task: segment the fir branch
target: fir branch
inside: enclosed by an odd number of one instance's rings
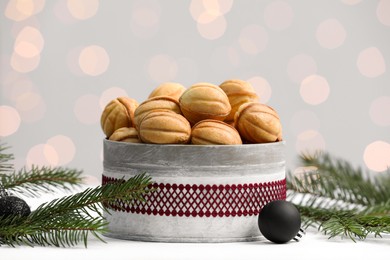
[[[324,152],[311,155],[302,155],[300,158],[304,166],[315,166],[320,174],[318,176],[312,175],[309,175],[313,177],[307,181],[312,181],[310,187],[312,189],[309,193],[313,194],[316,190],[316,195],[328,197],[334,199],[340,199],[349,203],[354,203],[367,206],[385,202],[390,198],[390,189],[388,189],[390,182],[390,171],[383,173],[380,178],[376,177],[374,173],[367,173],[365,174],[361,168],[355,168],[348,162],[342,159],[333,158],[330,154]]]
[[[13,164],[9,163],[8,162],[14,159],[14,158],[13,154],[8,154],[3,152],[9,149],[9,147],[5,146],[5,144],[0,143],[0,176],[6,173],[11,172],[15,169],[14,168]]]
[[[359,212],[352,210],[331,210],[324,208],[316,208],[300,205],[296,205],[302,215],[303,227],[313,226],[316,227],[325,234],[333,237],[343,235],[348,237],[355,241],[356,238],[360,239],[364,239],[369,235],[380,236],[383,234],[390,234],[390,215],[368,215],[363,212]]]
[[[371,173],[365,174],[361,168],[353,168],[351,164],[341,159],[335,158],[326,153],[318,153],[314,155],[303,155],[301,159],[304,166],[313,166],[317,169],[316,171],[310,170],[304,173],[303,176],[295,176],[290,172],[287,179],[287,186],[289,190],[288,199],[293,201],[299,209],[305,226],[314,226],[331,237],[343,235],[350,238],[354,241],[357,239],[364,239],[369,235],[380,236],[386,233],[390,233],[390,190],[388,189],[390,182],[390,172],[385,172],[378,176]]]
[[[70,190],[70,186],[79,186],[82,182],[81,171],[76,170],[74,169],[58,168],[32,166],[31,170],[27,170],[26,168],[21,169],[17,172],[5,175],[0,175],[0,181],[5,189],[16,193],[20,193],[27,196],[34,197],[42,193],[51,192],[58,190]]]
[[[94,188],[90,188],[76,194],[68,196],[43,204],[39,207],[27,217],[11,217],[0,220],[0,244],[13,246],[23,244],[32,246],[37,245],[45,246],[50,245],[60,247],[73,246],[82,241],[87,246],[88,235],[91,234],[102,240],[100,234],[106,231],[107,222],[102,215],[101,210],[104,209],[103,204],[108,203],[117,205],[119,200],[132,203],[136,200],[144,200],[143,196],[147,193],[151,191],[148,187],[151,183],[151,178],[144,174],[141,174],[120,183],[112,183]],[[98,216],[91,216],[94,214]]]

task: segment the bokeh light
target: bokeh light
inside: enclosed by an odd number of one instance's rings
[[[79,56],[79,65],[82,71],[86,74],[92,76],[96,76],[100,75],[105,72],[108,68],[110,61],[109,55],[103,47],[95,45],[90,45],[92,46],[85,47],[81,52]]]
[[[317,28],[316,34],[316,38],[319,43],[323,48],[330,49],[334,49],[341,46],[344,42],[346,38],[346,31],[344,27],[337,19],[331,18],[321,22]]]
[[[378,48],[374,47],[370,47],[368,48],[363,50],[359,53],[357,61],[357,67],[361,74],[367,77],[372,78],[377,77],[383,74],[386,70],[386,66],[385,61],[381,52]]]
[[[96,124],[99,122],[101,113],[101,108],[99,103],[101,99],[97,96],[92,94],[87,94],[78,98],[75,103],[74,108],[74,113],[78,121],[84,124],[89,125]]]
[[[231,9],[233,4],[233,0],[192,0],[190,4],[190,12],[193,19],[198,23],[203,23],[206,21],[204,20],[207,16],[209,20],[210,21],[217,18],[217,17],[222,16],[229,12]]]
[[[94,16],[97,12],[99,8],[99,0],[82,0],[84,1],[76,0],[67,0],[67,7],[71,15],[77,19],[81,20],[85,20],[90,18]]]
[[[378,19],[383,25],[390,26],[390,1],[386,0],[380,0],[378,3],[376,11],[376,14]]]
[[[288,75],[292,82],[299,84],[301,84],[302,80],[309,76],[317,73],[317,65],[315,60],[310,56],[306,54],[301,53],[301,54],[296,55],[290,59],[288,63],[287,70]]]
[[[103,110],[105,107],[110,101],[119,97],[126,96],[128,96],[127,92],[123,89],[118,87],[111,87],[103,91],[100,97],[99,102],[100,108]]]
[[[390,96],[381,96],[373,101],[371,104],[369,112],[371,120],[376,124],[380,126],[390,126]]]
[[[248,25],[244,27],[241,31],[239,38],[239,43],[241,48],[244,52],[248,54],[255,55],[265,50],[268,44],[269,36],[268,38],[268,34],[266,31],[263,27],[258,25],[252,24],[253,25]]]
[[[160,24],[161,8],[158,1],[138,1],[133,5],[131,13],[131,17],[130,26],[132,33],[136,36],[140,38],[150,38],[158,31]]]
[[[148,67],[148,73],[151,78],[157,83],[165,82],[174,80],[178,72],[178,67],[176,62],[171,56],[164,54],[160,54],[153,57],[149,60]]]
[[[286,29],[291,26],[294,17],[294,13],[292,7],[287,2],[283,1],[274,1],[269,4],[266,7],[264,11],[264,18],[265,22],[268,27],[269,28],[274,30],[279,31]]]
[[[307,110],[302,110],[295,112],[291,118],[290,123],[290,131],[295,135],[299,135],[299,134],[308,130],[313,130],[318,131],[320,128],[321,122],[320,120],[314,112]]]
[[[385,171],[390,168],[390,144],[384,141],[378,140],[371,143],[365,148],[363,158],[366,165],[370,170],[380,172]]]
[[[35,56],[40,55],[41,52],[44,46],[44,40],[42,36],[42,35],[38,29],[30,26],[25,26],[19,33],[15,41],[14,45],[14,49],[15,53],[24,58],[32,58]]]
[[[19,76],[15,78],[13,78],[16,72],[10,73],[2,80],[3,86],[2,90],[3,97],[5,97],[10,100],[14,102],[16,102],[17,98],[24,93],[33,91],[34,87],[32,81],[28,78],[23,76],[26,74],[22,74],[16,73],[21,76]]]
[[[314,153],[318,151],[322,151],[326,149],[325,141],[323,137],[318,131],[312,130],[306,130],[298,135],[296,143],[296,150],[299,154],[304,153]]]
[[[7,18],[17,22],[19,22],[27,19],[43,10],[43,9],[45,5],[45,0],[9,0],[9,1],[6,8],[5,9],[4,13]]]
[[[192,17],[197,24],[198,31],[203,38],[210,40],[214,40],[219,38],[223,36],[225,32],[227,27],[227,23],[226,19],[224,15],[229,12],[233,4],[233,0],[192,0],[189,9]]]
[[[132,21],[133,21],[138,25],[142,27],[146,27],[146,28],[155,26],[159,23],[160,17],[160,11],[158,7],[156,8],[149,8],[145,6],[142,6],[137,8],[132,11]]]
[[[56,135],[47,140],[47,144],[54,148],[58,156],[58,165],[64,165],[72,161],[75,155],[76,149],[76,148],[71,138],[67,136],[61,135]]]
[[[217,18],[212,20],[208,22],[197,23],[197,27],[198,31],[202,37],[207,39],[210,40],[214,40],[219,38],[222,37],[226,30],[227,24],[227,22],[224,16],[218,16]]]
[[[259,101],[262,103],[267,103],[271,97],[272,93],[272,91],[271,87],[269,83],[265,78],[258,76],[254,76],[247,80],[253,87],[259,97]]]
[[[303,100],[307,103],[311,105],[317,105],[322,103],[326,101],[329,95],[330,90],[329,85],[326,79],[323,77],[319,75],[310,75],[303,80],[300,87],[300,94]]]
[[[40,62],[40,55],[37,55],[30,58],[26,58],[19,55],[15,52],[13,52],[11,57],[10,64],[13,69],[18,72],[22,73],[26,73],[30,72],[34,70],[39,66]]]
[[[9,136],[15,133],[19,128],[21,121],[21,119],[18,112],[15,108],[8,106],[0,106],[0,137],[4,137]]]
[[[21,118],[23,122],[30,123],[35,122],[43,118],[46,112],[46,105],[42,97],[38,93],[31,91],[26,91],[17,96],[15,100],[15,106],[18,110],[20,114]]]
[[[29,170],[33,165],[36,166],[50,166],[54,167],[58,165],[59,159],[58,155],[56,151],[51,145],[45,144],[39,144],[34,146],[28,151],[26,159],[26,166]]]

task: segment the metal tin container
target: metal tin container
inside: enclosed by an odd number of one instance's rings
[[[153,186],[156,190],[148,195],[145,202],[138,202],[132,205],[123,204],[123,209],[108,206],[110,214],[104,214],[109,223],[109,231],[106,236],[123,239],[146,241],[177,242],[226,242],[251,241],[259,239],[260,233],[257,224],[258,213],[264,205],[273,200],[284,200],[286,196],[285,165],[285,142],[280,142],[261,144],[229,145],[209,145],[205,146],[187,145],[169,145],[135,144],[104,140],[104,161],[103,184],[122,178],[126,179],[145,172],[153,178]]]

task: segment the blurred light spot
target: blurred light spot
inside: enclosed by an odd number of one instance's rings
[[[99,101],[100,108],[103,110],[105,107],[110,101],[119,97],[126,96],[128,96],[127,92],[123,89],[118,87],[113,87],[106,89],[101,95]]]
[[[97,176],[87,175],[83,175],[83,183],[89,186],[97,186],[101,184],[101,180],[96,177]]]
[[[15,101],[16,103],[16,107],[18,110],[20,114],[21,118],[23,122],[30,123],[35,122],[43,118],[46,112],[46,105],[42,97],[38,94],[31,91],[28,91],[21,94],[17,97]]]
[[[84,1],[76,0],[67,0],[67,6],[69,11],[71,15],[77,19],[82,20],[88,19],[92,17],[97,13],[99,6],[99,0],[82,0]]]
[[[386,142],[378,140],[369,144],[365,149],[363,157],[366,165],[370,170],[380,172],[385,171],[390,168],[390,144]]]
[[[283,30],[289,27],[293,21],[294,13],[291,7],[287,2],[281,1],[274,1],[267,5],[264,11],[264,18],[265,22],[269,28],[278,31]]]
[[[5,97],[10,100],[15,102],[19,96],[26,92],[31,92],[33,89],[33,84],[31,80],[25,77],[17,77],[17,78],[8,82],[7,83],[8,79],[3,80],[3,97]],[[22,74],[17,73],[21,76]]]
[[[74,157],[76,149],[74,144],[71,138],[68,137],[63,135],[56,135],[49,139],[48,138],[47,144],[54,148],[56,152],[58,155],[58,165],[64,165],[72,161]]]
[[[355,5],[361,2],[363,0],[341,0],[344,4],[351,5]]]
[[[100,98],[98,96],[90,94],[86,94],[86,95],[79,97],[76,101],[74,108],[74,112],[77,119],[82,123],[88,125],[96,124],[99,122],[101,113],[101,109],[99,103]]]
[[[212,22],[218,18],[219,17],[221,16],[216,15],[206,12],[205,12],[201,14],[197,20],[198,26],[199,27],[200,25],[198,24],[207,24]]]
[[[202,0],[202,2],[206,12],[213,14],[219,15],[223,15],[227,13],[231,10],[233,4],[233,0]]]
[[[334,49],[342,45],[344,42],[346,38],[346,32],[342,24],[336,19],[332,18],[333,19],[328,19],[320,23],[318,27],[317,28],[316,34],[316,38],[319,43],[323,48],[330,49]]]
[[[34,70],[39,66],[40,60],[40,55],[37,55],[30,58],[26,58],[19,55],[15,52],[13,52],[11,58],[10,63],[12,68],[16,71],[22,73],[26,73],[30,72]]]
[[[226,20],[224,16],[218,16],[218,17],[210,22],[206,23],[197,23],[197,27],[198,31],[203,38],[210,40],[214,40],[219,38],[222,37],[226,30],[227,24]]]
[[[374,100],[371,104],[369,113],[372,121],[376,124],[380,126],[390,126],[390,97],[388,96],[383,96]]]
[[[44,40],[40,31],[35,28],[30,26],[26,26],[21,30],[16,39],[14,46],[14,51],[20,56],[24,58],[31,58],[35,56],[40,54],[44,46]]]
[[[301,84],[302,80],[309,76],[309,75],[316,74],[317,70],[317,66],[315,60],[310,56],[306,54],[298,54],[290,59],[288,63],[287,70],[288,75],[289,77],[294,83]]]
[[[19,22],[29,18],[33,15],[37,14],[38,13],[43,9],[45,4],[45,0],[10,0],[6,8],[4,13],[6,17],[14,21]]]
[[[231,9],[233,5],[234,1],[232,0],[216,0],[216,1],[218,4],[219,13],[222,15],[224,15],[228,13]],[[204,4],[205,2],[209,3],[211,1],[207,0],[203,0]],[[206,8],[207,10],[207,6],[206,4]]]
[[[325,141],[322,135],[318,132],[314,130],[306,130],[298,135],[296,143],[296,151],[299,153],[314,153],[318,151],[325,150]]]
[[[383,74],[386,70],[386,66],[385,61],[381,52],[378,48],[374,47],[370,47],[361,51],[358,56],[357,62],[357,66],[361,74],[367,77],[372,78],[377,77]]]
[[[136,36],[140,38],[150,38],[158,31],[160,24],[161,8],[158,1],[148,1],[142,0],[144,1],[139,1],[135,3],[132,7],[131,18],[130,25],[132,33]]]
[[[231,10],[233,4],[233,0],[192,0],[190,4],[190,12],[193,19],[198,23],[204,23],[206,18],[209,22],[227,13]]]
[[[259,97],[259,101],[262,103],[267,103],[269,100],[272,94],[272,90],[271,87],[266,79],[263,78],[258,76],[256,76],[247,80],[253,87]]]
[[[300,87],[300,94],[304,101],[309,104],[312,105],[317,105],[322,103],[326,101],[329,95],[330,90],[329,85],[327,81],[324,77],[317,75],[310,75],[303,80]]]
[[[132,15],[132,20],[138,25],[142,27],[152,27],[156,26],[159,22],[160,18],[160,13],[158,9],[156,8],[139,7],[139,8],[133,10]]]
[[[212,54],[210,60],[210,64],[212,68],[216,71],[225,72],[231,70],[232,70],[238,67],[240,62],[240,57],[238,53],[237,49],[231,46],[221,46],[223,47],[218,47]]]
[[[198,22],[200,15],[206,12],[205,6],[203,4],[203,0],[192,0],[189,7],[190,13],[193,19],[197,22]],[[215,16],[217,16],[216,14]]]
[[[178,67],[176,61],[171,57],[165,54],[160,54],[151,58],[148,65],[148,73],[153,80],[158,83],[172,81],[177,75],[178,71]]]
[[[109,65],[110,61],[109,57],[105,49],[102,47],[95,45],[90,45],[92,46],[85,47],[81,52],[79,56],[79,65],[82,71],[86,74],[92,76],[97,76],[105,72],[107,69]]]
[[[265,50],[267,46],[269,38],[267,33],[265,29],[261,26],[252,24],[247,26],[242,29],[239,38],[239,43],[243,51],[249,54],[255,55]]]
[[[290,129],[294,135],[299,135],[299,133],[309,130],[313,130],[318,131],[320,128],[320,121],[319,119],[314,112],[306,110],[301,110],[299,111],[294,113],[291,119],[290,124]]]
[[[376,13],[377,17],[381,23],[387,26],[390,26],[390,1],[386,0],[380,0],[377,6]]]
[[[34,146],[28,151],[26,161],[26,165],[28,169],[31,169],[32,165],[41,167],[44,166],[51,166],[53,167],[58,165],[58,161],[59,159],[58,155],[56,151],[51,145],[45,144],[39,144]]]
[[[20,111],[26,111],[31,110],[39,104],[42,100],[41,96],[39,94],[29,91],[27,91],[18,96],[15,101],[16,101],[16,108]]]
[[[5,137],[13,134],[18,130],[20,125],[21,119],[18,112],[15,108],[8,106],[0,106],[0,137]]]

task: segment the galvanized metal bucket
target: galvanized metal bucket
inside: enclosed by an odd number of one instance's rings
[[[279,142],[263,144],[228,145],[213,146],[136,144],[104,140],[104,161],[103,184],[123,178],[127,179],[144,172],[151,176],[156,190],[145,197],[147,202],[130,205],[123,204],[122,208],[108,206],[110,214],[104,214],[109,223],[109,231],[106,236],[123,239],[146,241],[177,242],[226,242],[251,241],[259,239],[261,235],[257,226],[258,213],[264,205],[273,200],[284,200],[286,196],[285,167],[285,142]]]

